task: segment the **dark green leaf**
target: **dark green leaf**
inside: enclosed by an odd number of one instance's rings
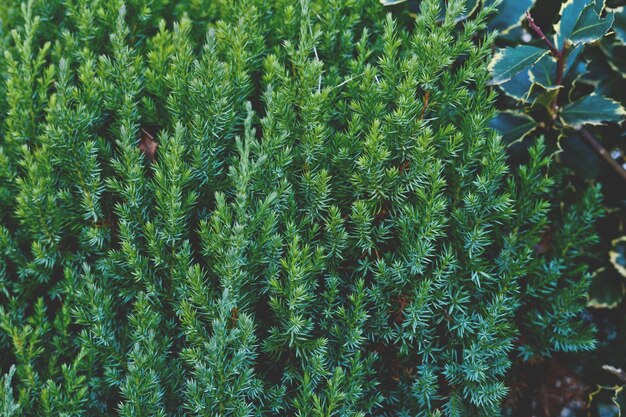
[[[557,87],[549,89],[545,89],[537,84],[534,85],[539,87],[536,89],[540,90],[533,95],[532,106],[541,106],[546,109],[551,110],[552,106],[558,95],[560,90],[563,87]]]
[[[613,10],[612,12],[614,16],[614,23],[612,28],[616,35],[616,37],[622,44],[626,44],[626,7],[622,6]]]
[[[505,33],[509,31],[513,28],[519,26],[524,17],[524,13],[532,7],[535,1],[536,0],[517,0],[515,1],[502,1],[498,7],[498,13],[491,18],[488,23],[488,28],[491,30],[497,30],[501,33]],[[489,0],[484,4],[489,5],[493,4],[494,0]]]
[[[559,140],[559,147],[561,148],[560,159],[564,165],[571,169],[580,177],[589,180],[595,180],[607,173],[606,163],[594,150],[581,135],[576,132],[568,132],[568,136]]]
[[[579,44],[572,49],[570,49],[567,55],[567,59],[566,66],[564,72],[564,77],[569,76],[571,71],[576,68],[577,64],[581,63],[579,59],[584,48],[583,44]],[[583,67],[584,70],[584,64]]]
[[[556,76],[556,70],[557,68],[555,59],[550,55],[546,55],[538,61],[535,65],[533,65],[530,71],[530,77],[531,81],[540,85],[546,89],[551,89],[559,87],[554,84]]]
[[[491,71],[493,84],[500,84],[507,81],[539,60],[549,52],[545,49],[526,45],[522,45],[512,48],[499,49],[494,55],[489,65],[489,70]]]
[[[523,71],[518,74],[514,76],[508,81],[500,85],[501,90],[508,96],[520,101],[526,101],[528,97],[532,84],[532,82],[529,75],[529,71]]]
[[[626,46],[614,41],[613,37],[606,37],[601,39],[599,43],[600,48],[606,57],[607,62],[612,69],[622,77],[626,77]]]
[[[589,297],[588,306],[592,308],[614,308],[622,301],[624,294],[623,280],[616,274],[609,271],[604,268],[602,268],[594,273],[592,283],[589,289]]]
[[[502,134],[502,139],[504,143],[509,144],[514,142],[523,140],[527,136],[536,128],[537,124],[531,117],[523,113],[511,112],[504,112],[497,115],[491,122],[491,126]]]
[[[561,6],[560,19],[553,29],[556,34],[559,48],[563,46],[565,39],[569,39],[583,10],[587,4],[587,0],[568,0]]]
[[[576,128],[578,128],[585,124],[596,125],[606,122],[617,122],[622,121],[626,113],[623,107],[617,102],[594,93],[564,107],[561,113],[561,118],[564,124]]]
[[[617,271],[624,277],[626,277],[626,235],[612,241],[612,249],[609,254],[611,262]]]
[[[582,43],[588,43],[593,42],[604,36],[611,27],[613,23],[614,17],[612,13],[610,13],[603,19],[596,10],[595,3],[590,3],[583,9],[571,33],[568,38],[573,44]]]

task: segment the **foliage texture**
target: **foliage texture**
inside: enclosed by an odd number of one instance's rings
[[[580,319],[590,275],[575,260],[594,239],[592,224],[599,211],[599,189],[589,188],[578,203],[560,206],[549,203],[556,185],[549,173],[550,156],[542,140],[530,148],[523,164],[509,170],[499,135],[488,126],[496,113],[487,65],[494,36],[481,34],[494,3],[476,11],[477,17],[458,24],[466,9],[463,2],[424,0],[416,18],[393,20],[375,0],[241,1],[55,0],[3,3],[2,114],[0,152],[0,366],[4,372],[0,402],[2,415],[45,416],[113,415],[128,416],[409,416],[495,416],[507,391],[505,377],[513,357],[530,358],[593,348],[592,327]],[[543,245],[548,227],[552,244]]]

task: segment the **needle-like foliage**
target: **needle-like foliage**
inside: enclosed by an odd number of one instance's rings
[[[598,214],[598,189],[590,189],[580,203],[554,207],[548,200],[557,191],[549,169],[550,158],[541,142],[531,149],[525,166],[508,167],[504,146],[488,125],[495,112],[487,67],[494,36],[482,32],[489,7],[462,25],[463,2],[450,0],[443,19],[438,0],[424,0],[417,20],[393,20],[375,0],[249,0],[245,1],[87,0],[6,0],[0,6],[3,22],[0,99],[0,368],[4,373],[0,395],[1,416],[438,416],[495,416],[507,391],[505,378],[513,360],[593,348],[592,330],[579,318],[590,276],[574,262],[582,247],[593,241],[592,221]]]

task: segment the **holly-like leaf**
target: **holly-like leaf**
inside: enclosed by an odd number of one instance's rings
[[[615,268],[622,276],[626,278],[626,235],[612,241],[612,249],[609,253],[609,257],[611,262]]]
[[[593,2],[586,5],[583,9],[571,33],[568,38],[573,44],[584,43],[591,43],[604,36],[612,26],[614,19],[613,13],[606,14],[608,15],[604,18],[600,17],[596,3]]]
[[[556,99],[562,86],[554,87],[556,88],[545,89],[537,84],[534,86],[538,86],[537,90],[533,96],[532,106],[541,106],[550,111],[552,111],[552,106]]]
[[[526,114],[515,112],[502,112],[493,119],[491,123],[491,127],[499,131],[502,135],[503,142],[507,144],[522,140],[526,137],[535,129],[537,125],[536,121]]]
[[[605,55],[608,65],[623,78],[626,78],[626,46],[614,41],[614,38],[606,37],[601,39],[599,43],[600,49]]]
[[[558,48],[562,47],[566,39],[569,39],[583,10],[587,4],[587,0],[568,0],[561,6],[560,19],[554,27],[554,31],[556,34],[557,38]]]
[[[498,30],[501,34],[505,34],[514,28],[520,25],[524,18],[525,12],[533,7],[535,0],[518,0],[514,1],[502,1],[498,6],[498,11],[488,22],[488,28],[491,30]],[[488,6],[494,3],[494,0],[487,0],[484,5]]]
[[[563,164],[573,170],[578,177],[590,180],[596,180],[607,173],[607,167],[606,162],[599,155],[578,132],[572,131],[566,131],[567,135],[559,140],[558,145],[561,150],[560,155],[560,159]]]
[[[564,78],[570,75],[571,71],[576,69],[576,68],[581,62],[579,59],[584,48],[584,47],[581,43],[568,51],[564,73]],[[582,68],[584,69],[584,63]]]
[[[589,3],[594,7],[594,9],[598,15],[600,15],[604,9],[606,0],[593,0]]]
[[[522,71],[528,68],[550,52],[545,49],[527,45],[521,45],[511,48],[499,49],[494,55],[489,65],[489,69],[492,75],[492,83],[497,85],[507,81]]]
[[[561,119],[563,123],[571,127],[578,128],[585,124],[594,125],[602,124],[606,122],[619,122],[623,120],[626,114],[626,110],[617,102],[608,98],[593,93],[583,98],[564,107],[561,113]]]
[[[612,10],[614,17],[614,23],[612,28],[615,33],[617,40],[622,44],[626,44],[626,7],[623,6]]]
[[[624,294],[624,286],[622,281],[618,275],[606,270],[606,268],[601,268],[593,273],[593,279],[589,291],[588,307],[595,308],[615,308],[622,301]]]
[[[506,95],[519,101],[527,101],[531,89],[532,83],[530,78],[529,71],[523,71],[518,74],[512,77],[509,81],[502,83],[499,87]]]
[[[530,78],[532,82],[538,84],[546,89],[552,89],[560,87],[554,84],[556,76],[556,63],[554,59],[551,55],[547,55],[542,58],[534,65],[532,67],[530,71]]]
[[[579,75],[575,81],[576,84],[580,83],[593,86],[596,93],[600,93],[599,85],[602,81],[612,77],[612,71],[607,62],[608,60],[601,56],[598,58],[602,51],[593,49],[589,53],[593,58],[584,63],[584,70],[580,71]]]

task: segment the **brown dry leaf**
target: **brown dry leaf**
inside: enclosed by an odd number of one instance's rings
[[[149,158],[151,162],[155,162],[155,156],[158,145],[153,135],[143,128],[139,131],[141,132],[141,138],[139,142],[138,146],[141,152],[142,152]]]
[[[545,231],[540,242],[534,246],[535,252],[540,255],[549,252],[552,247],[552,243],[553,235],[552,230],[550,226],[548,226]]]

